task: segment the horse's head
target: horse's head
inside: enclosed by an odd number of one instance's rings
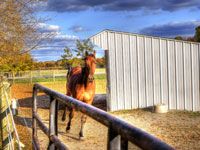
[[[88,72],[89,70],[88,75],[88,81],[90,81],[90,82],[94,80],[94,75],[96,67],[96,54],[95,50],[93,54],[88,54],[86,50],[85,59],[84,58],[85,62],[85,67],[88,68]]]

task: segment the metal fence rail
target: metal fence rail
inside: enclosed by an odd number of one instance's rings
[[[108,127],[108,140],[107,149],[128,149],[128,140],[134,144],[143,149],[150,150],[160,149],[165,150],[169,150],[173,149],[171,146],[165,143],[140,129],[133,126],[111,115],[110,114],[95,107],[84,103],[73,98],[57,92],[38,84],[35,84],[33,90],[33,130],[32,135],[33,133],[33,140],[35,145],[35,149],[39,147],[37,135],[36,121],[42,130],[49,138],[49,148],[56,149],[56,147],[60,149],[68,149],[57,137],[57,133],[58,128],[57,119],[58,112],[57,105],[58,101],[64,103],[70,108],[74,108],[79,111],[89,116],[95,120]],[[41,91],[45,93],[50,96],[50,119],[49,124],[50,130],[46,127],[37,113],[37,91]]]

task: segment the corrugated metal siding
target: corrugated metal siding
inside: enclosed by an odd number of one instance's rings
[[[177,101],[176,96],[177,95],[176,88],[176,60],[175,53],[176,55],[175,50],[175,42],[173,41],[168,41],[168,65],[169,79],[168,77],[169,83],[169,108],[172,109],[176,109],[176,105]]]
[[[117,110],[138,108],[142,108],[159,104],[164,103],[168,105],[169,109],[187,110],[200,111],[200,94],[199,96],[200,89],[199,82],[200,73],[199,75],[200,59],[200,45],[196,43],[181,41],[170,39],[146,36],[128,33],[105,30],[90,38],[93,43],[109,51],[109,63],[108,61],[109,69],[110,83],[109,90],[110,94],[108,102],[109,108],[112,111]]]
[[[177,86],[176,91],[177,89],[177,109],[179,109],[183,110],[184,108],[184,80],[183,76],[184,78],[183,73],[184,75],[183,68],[183,45],[182,47],[183,43],[181,42],[176,42],[176,79],[177,83],[176,81]]]
[[[153,83],[153,61],[152,44],[152,38],[147,37],[146,39],[145,37],[145,60],[146,72],[145,77],[146,75],[146,94],[147,106],[152,106],[154,103],[154,93],[153,86],[154,88]]]
[[[145,80],[146,82],[145,77],[145,65],[144,61],[145,63],[144,59],[145,61],[144,57],[145,53],[144,55],[144,37],[137,36],[139,37],[137,37],[138,53],[138,72],[139,88],[139,107],[146,107],[146,90],[145,85],[146,87]]]
[[[157,38],[152,38],[152,42],[153,48],[152,46],[153,56],[153,78],[154,94],[154,104],[160,104],[161,102],[161,82],[160,78],[161,80],[160,75],[160,54],[159,47],[160,49],[159,39]]]
[[[160,43],[160,70],[161,68],[160,72],[161,70],[160,76],[161,74],[161,99],[162,103],[168,104],[169,95],[169,91],[168,76],[168,55],[167,42],[166,40],[162,40],[161,38]]]
[[[129,72],[131,76],[131,100],[132,98],[131,104],[131,108],[138,108],[139,106],[139,96],[138,92],[139,94],[138,85],[138,58],[137,59],[138,54],[137,43],[136,36],[132,35],[130,35],[130,68],[131,72],[130,70]]]
[[[116,51],[115,33],[108,33],[108,42],[109,56],[115,56],[113,57],[109,57],[110,62],[109,63],[110,68],[110,72],[112,72],[112,76],[110,76],[110,90],[109,88],[110,92],[110,100],[108,100],[110,103],[110,108],[111,110],[115,110],[119,109],[116,107],[118,106],[117,101],[118,100],[117,97],[117,88],[111,88],[112,87],[117,87],[116,82],[117,84],[116,69],[116,59],[115,55]]]
[[[127,35],[122,35],[122,39],[123,43],[122,42],[123,48],[123,62],[124,60],[123,66],[124,70],[123,68],[124,86],[124,97],[125,101],[124,108],[127,109],[131,109],[131,74],[126,72],[129,72],[130,68],[130,42],[129,38],[131,38]]]
[[[191,56],[191,48],[189,43],[184,43],[184,48],[183,52],[184,58],[184,85],[185,101],[185,109],[188,110],[192,110],[192,71]]]

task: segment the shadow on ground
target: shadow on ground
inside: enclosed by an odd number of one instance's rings
[[[107,106],[106,103],[106,95],[104,94],[99,94],[95,96],[94,100],[92,105],[102,110],[106,111]],[[49,109],[50,103],[49,96],[45,95],[40,95],[42,96],[38,96],[37,105],[38,108],[43,109]],[[32,118],[27,117],[23,117],[19,115],[18,115],[14,117],[15,121],[16,124],[24,126],[32,127]],[[32,97],[28,97],[30,98],[26,98],[20,99],[18,100],[19,108],[32,108]],[[65,107],[65,105],[61,103],[59,103],[59,110],[63,110]],[[29,113],[31,113],[30,111]]]
[[[96,94],[92,105],[96,107],[105,111],[106,111],[106,106],[107,108],[106,101],[106,95],[104,94],[98,94],[97,96]],[[50,102],[49,97],[48,95],[40,95],[42,96],[38,96],[37,105],[38,108],[47,109],[49,109]],[[19,107],[25,107],[32,108],[32,97],[28,97],[28,98],[19,99],[18,101],[19,105]],[[59,103],[59,109],[63,109],[64,107],[65,106],[61,103]]]

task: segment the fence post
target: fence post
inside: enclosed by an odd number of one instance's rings
[[[37,114],[37,96],[38,88],[37,90],[34,86],[33,89],[33,101],[32,116],[32,141],[33,139],[32,144],[33,149],[40,149],[39,147],[39,143],[37,137],[37,124],[36,120],[34,116],[34,114]]]
[[[121,138],[121,150],[128,150],[128,140],[123,138],[122,136]]]
[[[9,123],[8,119],[11,120],[11,117],[9,107],[8,105],[11,104],[10,91],[10,84],[8,82],[4,81],[3,77],[0,77],[0,135],[1,133],[0,138],[1,141],[0,145],[0,149],[7,149],[12,148],[13,144],[14,146],[13,139],[14,132],[13,130],[13,126]],[[6,97],[5,92],[7,92],[7,96]]]
[[[112,128],[111,126],[108,130],[108,136],[107,149],[110,150],[120,150],[120,137]]]
[[[32,71],[30,71],[30,81],[32,85]]]
[[[56,135],[57,137],[58,133],[58,129],[57,124],[58,119],[57,118],[58,114],[58,110],[57,108],[58,104],[57,100],[52,97],[50,97],[50,114],[49,112],[50,117],[48,118],[50,118],[49,123],[49,144],[48,149],[51,150],[56,150],[56,147],[54,143],[52,142],[51,142],[50,138],[52,135]]]
[[[107,105],[107,110],[110,111],[111,111],[111,101],[110,94],[111,96],[110,90],[111,92],[110,87],[110,70],[109,55],[109,51],[107,50],[105,50],[105,54],[106,68],[106,77],[107,83],[106,87],[107,99],[106,97]]]
[[[55,82],[55,70],[53,70],[53,82]]]
[[[15,83],[15,73],[13,71],[12,74],[13,83]]]
[[[110,150],[128,150],[128,140],[123,138],[116,132],[112,129],[112,128],[111,126],[108,130],[108,136],[107,149]]]

